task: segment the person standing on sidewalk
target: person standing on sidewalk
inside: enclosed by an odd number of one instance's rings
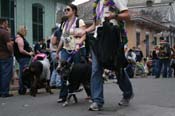
[[[15,40],[14,45],[14,54],[16,59],[19,64],[20,69],[19,80],[19,88],[18,92],[20,95],[24,95],[26,93],[26,89],[23,84],[22,81],[21,76],[22,78],[22,72],[24,68],[28,66],[31,59],[31,55],[32,56],[35,54],[32,51],[32,50],[28,42],[25,38],[26,34],[27,34],[27,30],[25,26],[20,26]]]
[[[171,51],[171,49],[169,43],[168,44],[167,40],[162,39],[160,42],[160,46],[158,55],[159,61],[158,68],[158,72],[155,77],[156,78],[160,78],[161,73],[162,72],[162,77],[164,78],[168,78],[171,77],[171,74],[169,73],[170,67]],[[162,67],[163,69],[163,73],[162,71]]]
[[[126,20],[130,19],[129,18],[129,15],[127,5],[127,0],[96,0],[94,3],[94,10],[93,8],[94,14],[94,23],[88,28],[83,31],[76,33],[77,35],[81,36],[89,32],[91,32],[95,30],[94,38],[99,37],[98,34],[100,30],[100,28],[103,28],[106,20],[110,22],[114,27],[118,28],[119,21]],[[102,109],[104,103],[103,88],[103,77],[102,79],[103,68],[104,68],[100,62],[99,62],[95,53],[92,49],[91,51],[92,57],[92,67],[91,86],[91,91],[92,99],[93,103],[90,105],[89,110],[92,111],[98,111]],[[124,106],[130,105],[129,104],[130,100],[133,96],[133,92],[131,83],[127,74],[125,74],[118,77],[117,76],[118,82],[118,84],[120,88],[123,93],[123,97],[121,101],[120,100],[119,105]],[[117,64],[119,68],[121,64]],[[109,33],[112,34],[113,31]],[[119,40],[121,39],[117,38],[115,38]],[[123,58],[124,54],[124,52],[122,56]],[[119,56],[120,58],[121,60],[121,56]]]
[[[10,38],[10,34],[8,30],[8,20],[6,19],[0,18],[0,97],[10,97],[14,95],[10,94],[9,95],[10,83],[13,73],[13,54],[12,56],[13,52],[13,42]]]

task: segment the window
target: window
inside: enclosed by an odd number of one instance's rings
[[[149,35],[147,33],[145,37],[146,50],[146,55],[148,58],[149,54],[149,50],[150,52],[149,47]]]
[[[2,0],[0,1],[1,9],[1,14],[0,12],[1,16],[2,17],[8,19],[9,23],[9,27],[11,28],[11,35],[14,36],[15,34],[15,25],[14,21],[15,17],[14,19],[15,9],[15,4],[14,0]]]
[[[159,41],[164,40],[164,37],[163,36],[159,38]]]
[[[166,41],[169,42],[170,40],[169,35],[167,38],[166,36]]]
[[[38,41],[39,39],[43,39],[43,9],[42,5],[38,4],[33,4],[32,9],[32,15],[33,19],[32,17],[33,27],[33,41],[34,43]]]
[[[154,42],[153,40],[155,46],[156,44],[157,46],[157,37],[154,37]]]
[[[136,46],[137,48],[140,44],[140,32],[136,32]]]

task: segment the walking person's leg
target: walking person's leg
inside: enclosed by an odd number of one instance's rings
[[[120,100],[119,105],[124,105],[125,106],[129,105],[130,100],[134,95],[132,85],[130,79],[129,81],[129,76],[125,68],[124,69],[120,69],[120,73],[117,72],[118,74],[117,78],[119,87],[123,93],[123,97],[121,101]]]
[[[96,57],[93,51],[94,50],[91,50],[92,60],[92,68],[91,83],[91,95],[93,103],[90,105],[89,110],[91,110],[96,111],[101,110],[102,107],[104,103],[103,87],[103,79],[102,77],[103,69],[98,62]]]

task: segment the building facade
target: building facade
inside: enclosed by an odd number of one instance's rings
[[[9,24],[11,29],[12,34],[14,37],[16,33],[18,28],[20,25],[24,25],[27,27],[28,31],[27,37],[26,37],[29,41],[32,44],[39,40],[40,39],[45,38],[51,34],[51,29],[55,26],[57,18],[57,11],[61,10],[60,7],[62,8],[66,4],[70,2],[72,2],[72,0],[0,0],[0,17],[6,18],[9,20]]]
[[[175,20],[174,5],[174,1],[172,0],[130,0],[129,3],[129,9],[131,17],[131,20],[127,22],[127,26],[128,36],[130,41],[128,43],[130,47],[135,46],[136,48],[139,44],[141,47],[142,52],[143,50],[144,56],[149,56],[151,51],[152,51],[155,46],[158,45],[161,40],[162,39],[166,40],[171,44],[169,45],[173,46],[175,42],[175,36],[174,32],[175,28]],[[148,6],[147,1],[152,2],[151,5],[152,6]]]

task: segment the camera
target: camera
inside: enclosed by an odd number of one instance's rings
[[[65,43],[69,43],[71,41],[71,37],[66,37],[65,39]]]

